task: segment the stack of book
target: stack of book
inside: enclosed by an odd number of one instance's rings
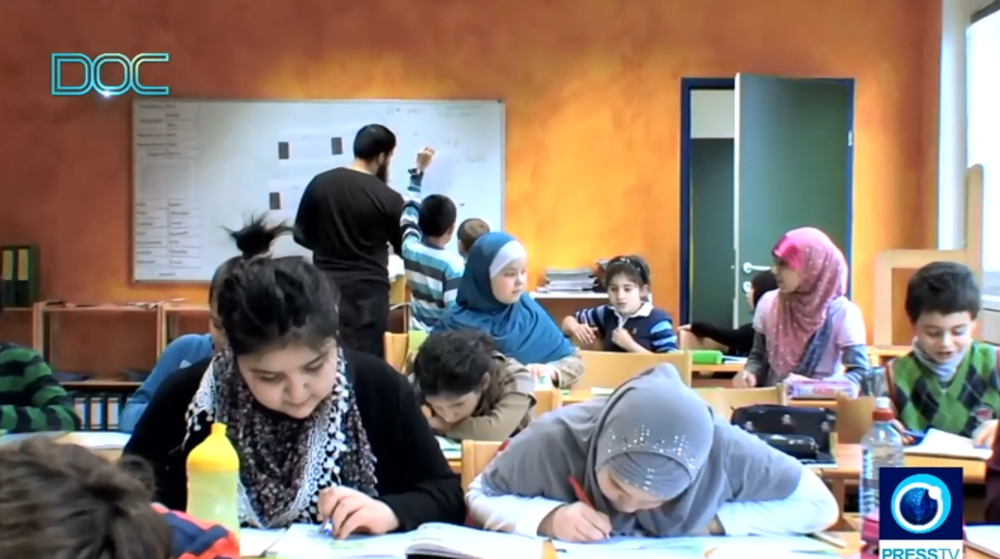
[[[595,279],[590,268],[578,268],[576,269],[546,269],[544,286],[540,287],[540,291],[551,293],[571,293],[590,292],[594,290],[595,284]]]

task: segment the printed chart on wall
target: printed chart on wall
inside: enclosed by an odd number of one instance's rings
[[[504,105],[497,101],[336,101],[320,102],[137,100],[133,106],[134,174],[133,195],[133,277],[135,281],[209,281],[218,264],[238,253],[228,233],[242,226],[249,216],[267,213],[269,221],[293,223],[305,188],[317,174],[352,163],[354,135],[365,125],[376,123],[389,127],[397,135],[397,147],[389,169],[389,185],[403,194],[418,151],[428,146],[437,152],[424,180],[423,195],[442,194],[451,197],[458,207],[458,220],[474,217],[482,218],[494,229],[503,229],[504,183]],[[275,255],[312,255],[289,237],[281,239],[275,248]]]

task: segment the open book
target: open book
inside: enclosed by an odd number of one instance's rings
[[[453,559],[501,559],[542,557],[543,540],[510,534],[483,531],[454,525],[432,523],[423,525],[412,532],[379,536],[361,536],[339,541],[321,532],[318,526],[297,524],[291,526],[280,540],[269,548],[267,556],[285,559],[404,559],[408,555],[420,555]]]
[[[988,460],[992,454],[992,448],[977,448],[972,439],[956,435],[932,428],[928,430],[922,441],[918,444],[904,449],[904,454],[975,460]]]
[[[966,539],[970,547],[992,557],[1000,557],[1000,526],[982,525],[977,526],[969,526],[965,527],[965,531]]]
[[[840,556],[835,548],[821,541],[805,536],[747,537],[708,536],[702,537],[650,538],[624,537],[613,537],[600,543],[578,544],[556,541],[554,545],[561,557],[585,559],[589,558],[642,559],[702,559],[709,556],[713,559],[745,559],[749,557],[766,557],[770,559],[788,559],[806,557],[817,559],[835,559]]]

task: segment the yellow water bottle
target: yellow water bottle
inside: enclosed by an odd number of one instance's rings
[[[239,537],[239,518],[238,491],[240,471],[238,455],[226,435],[226,424],[212,423],[209,436],[189,453],[186,466],[188,486],[187,513],[197,519],[218,524],[228,529]]]

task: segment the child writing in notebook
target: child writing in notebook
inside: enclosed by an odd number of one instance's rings
[[[531,421],[535,400],[535,381],[530,371],[523,365],[499,352],[493,339],[486,333],[474,330],[457,330],[431,334],[420,347],[411,366],[412,379],[420,401],[428,407],[431,413],[428,420],[436,434],[457,440],[502,441],[526,426]]]
[[[998,349],[988,344],[974,341],[972,337],[981,302],[981,294],[972,271],[963,264],[951,262],[933,262],[919,269],[910,279],[906,291],[905,308],[914,332],[911,352],[890,362],[885,369],[886,390],[896,409],[898,421],[903,429],[920,432],[933,428],[973,439],[980,446],[989,446],[995,437],[1000,406],[1000,383],[998,379]]]
[[[869,362],[866,347],[866,329],[860,309],[846,297],[848,274],[848,267],[842,252],[825,233],[815,228],[807,227],[790,231],[781,238],[772,250],[778,289],[764,294],[757,304],[754,317],[754,342],[743,371],[734,377],[734,386],[745,388],[772,386],[782,382],[791,383],[817,379],[844,378],[860,387],[868,376]]]
[[[46,437],[30,439],[0,447],[0,557],[35,559],[240,559],[238,539],[223,527],[208,524],[153,504],[153,474],[143,462],[125,459],[120,463],[113,463],[81,446],[57,443]]]
[[[634,256],[620,256],[611,260],[606,267],[605,282],[610,303],[581,310],[563,320],[562,331],[573,338],[579,345],[586,346],[599,342],[603,351],[642,353],[661,353],[678,350],[678,340],[669,314],[653,306],[649,301],[650,272],[648,266],[641,258]]]
[[[610,397],[564,407],[543,415],[515,438],[472,483],[466,497],[472,519],[487,529],[580,542],[600,541],[611,535],[665,537],[713,534],[734,536],[804,534],[824,530],[839,519],[839,504],[821,479],[799,462],[712,413],[708,405],[682,381],[674,366],[663,364],[624,383]]]

